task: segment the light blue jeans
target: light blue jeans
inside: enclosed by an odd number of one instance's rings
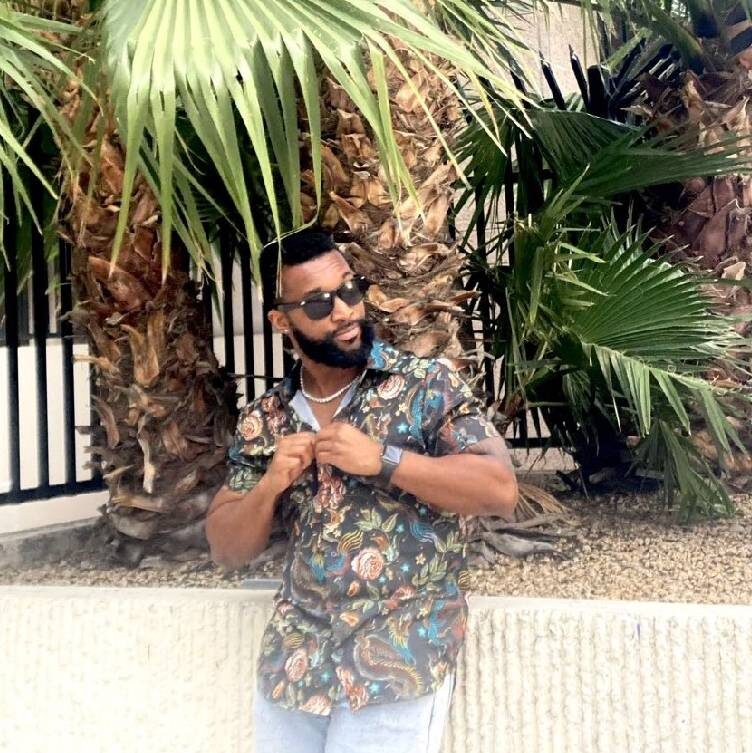
[[[321,716],[305,712],[285,709],[269,701],[257,693],[254,710],[255,753],[439,753],[454,686],[454,675],[449,675],[441,687],[434,693],[410,700],[384,704],[368,705],[354,713],[343,704],[333,708],[330,716]]]

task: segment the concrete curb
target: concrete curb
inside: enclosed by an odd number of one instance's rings
[[[442,753],[752,753],[752,606],[573,600],[506,597],[471,597],[468,638],[458,667],[457,684]],[[263,630],[271,610],[271,591],[250,589],[181,589],[19,585],[0,587],[0,647],[5,662],[0,677],[0,750],[28,753],[118,753],[141,750],[158,753],[246,753],[252,752],[252,705],[255,685],[255,663]]]

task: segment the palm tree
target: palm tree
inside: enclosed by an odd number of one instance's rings
[[[109,0],[99,9],[80,2],[74,10],[82,28],[74,41],[79,57],[66,58],[77,73],[63,94],[61,142],[69,167],[65,172],[63,233],[74,248],[73,276],[80,300],[74,318],[88,336],[95,375],[94,402],[101,421],[92,443],[111,493],[106,515],[117,535],[118,551],[126,561],[137,563],[152,540],[170,552],[200,543],[203,513],[220,480],[224,450],[233,427],[234,383],[216,366],[194,288],[186,273],[188,253],[203,272],[212,253],[211,225],[218,220],[246,246],[255,270],[261,244],[320,215],[329,225],[346,224],[360,265],[379,243],[393,258],[370,263],[380,306],[391,294],[393,321],[416,325],[415,307],[394,305],[393,274],[438,266],[409,301],[425,308],[423,336],[408,344],[421,353],[461,354],[455,338],[459,298],[450,300],[459,265],[454,251],[446,245],[446,208],[453,178],[450,130],[466,100],[454,81],[458,73],[472,87],[481,75],[517,102],[518,94],[467,45],[460,44],[409,1],[297,3],[284,0],[182,5],[173,0]],[[400,222],[388,243],[386,230],[352,224],[351,206],[365,216],[399,210]],[[442,0],[441,7],[472,23],[476,13],[465,0]],[[433,82],[442,88],[444,109],[438,111],[426,87]],[[500,39],[499,31],[477,16],[477,27]],[[76,30],[61,25],[52,30],[59,41]],[[302,168],[299,139],[307,142]],[[336,166],[337,155],[353,155]],[[493,140],[494,123],[484,126]],[[169,43],[163,29],[174,30]]]
[[[752,63],[752,25],[747,4],[709,0],[665,4],[641,1],[607,4],[598,9],[603,30],[618,38],[616,58],[623,58],[612,75],[606,65],[587,81],[598,90],[594,92],[582,81],[582,104],[593,113],[593,103],[605,110],[596,114],[646,125],[658,133],[682,134],[687,144],[710,150],[716,145],[734,142],[742,163],[736,172],[713,175],[699,171],[671,188],[649,193],[642,206],[656,228],[652,236],[663,240],[664,252],[712,276],[706,289],[713,299],[715,309],[733,318],[730,324],[738,334],[749,335],[749,317],[752,307],[749,280],[752,275],[748,244],[752,199],[749,162],[750,148],[749,70]],[[747,487],[752,476],[752,435],[742,417],[729,417],[742,436],[744,447],[732,452],[721,452],[704,428],[694,432],[693,441],[705,456],[730,474],[736,486]],[[749,361],[736,359],[731,363],[710,365],[707,375],[717,385],[748,390],[750,383]],[[609,34],[603,33],[606,52],[610,52]],[[745,406],[740,404],[737,408],[744,416]]]

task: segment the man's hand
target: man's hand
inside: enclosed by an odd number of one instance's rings
[[[382,448],[380,444],[350,424],[336,421],[323,428],[318,434],[315,443],[315,458],[318,463],[331,464],[346,473],[363,476],[373,476],[379,473],[381,466],[381,460]]]
[[[296,433],[279,438],[276,451],[265,475],[274,494],[278,496],[300,477],[303,472],[311,465],[314,455],[315,434],[306,432]]]

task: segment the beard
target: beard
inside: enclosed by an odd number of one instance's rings
[[[360,328],[360,345],[355,350],[346,350],[342,348],[335,342],[333,333],[320,340],[310,338],[293,326],[292,333],[298,346],[303,354],[316,363],[333,368],[364,368],[367,364],[375,336],[373,324],[365,320],[357,322]]]

